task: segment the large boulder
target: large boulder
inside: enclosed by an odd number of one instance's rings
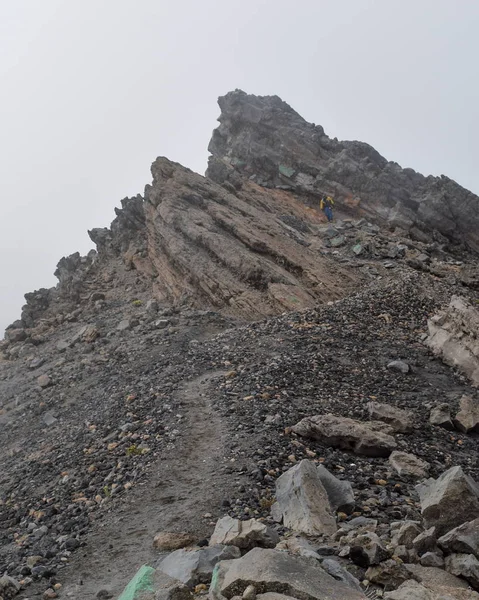
[[[421,509],[426,528],[435,526],[439,536],[472,519],[479,517],[479,487],[473,479],[464,473],[461,467],[457,466],[451,468],[440,476],[437,480],[430,479],[416,487],[420,497]]]
[[[336,522],[332,513],[327,493],[323,485],[316,465],[311,461],[303,460],[280,476],[276,482],[276,495],[277,505],[283,516],[283,524],[292,530],[310,535],[326,534],[331,535],[335,533],[337,529]]]
[[[188,586],[189,588],[193,588],[197,584],[210,582],[215,565],[222,560],[231,560],[241,557],[241,551],[236,546],[222,546],[221,545],[197,549],[180,549],[169,554],[158,563],[158,570]]]
[[[439,546],[446,554],[455,553],[460,553],[473,554],[477,557],[479,557],[479,517],[458,527],[448,532],[437,541]]]
[[[464,433],[468,433],[473,431],[477,431],[479,427],[479,401],[471,396],[467,395],[463,395],[460,400],[460,404],[459,405],[460,409],[453,420],[455,427],[460,431]]]
[[[209,541],[209,546],[226,545],[232,545],[242,549],[251,549],[257,546],[269,548],[275,546],[279,541],[279,536],[274,529],[255,519],[240,521],[229,516],[225,516],[216,523],[215,529]]]
[[[320,479],[327,493],[327,494],[332,511],[340,511],[349,514],[354,511],[355,503],[354,493],[350,481],[340,480],[331,473],[322,465],[318,465],[317,470]]]
[[[479,560],[471,554],[453,554],[445,558],[445,567],[448,572],[456,576],[466,579],[473,588],[477,590],[479,589]]]
[[[429,336],[426,341],[427,344],[435,354],[441,357],[445,363],[461,370],[471,381],[474,385],[479,386],[479,310],[471,305],[465,298],[453,295],[449,307],[432,317],[428,322]]]
[[[411,412],[403,410],[388,404],[384,404],[376,402],[369,402],[367,406],[370,418],[374,420],[382,421],[390,425],[395,432],[410,433],[413,429],[414,416]]]
[[[292,556],[280,550],[254,548],[239,560],[228,561],[226,565],[220,563],[215,570],[210,589],[210,597],[215,600],[223,597],[229,599],[235,596],[241,596],[248,586],[253,585],[258,593],[262,594],[272,592],[289,596],[302,600],[363,600],[367,597],[362,593],[337,580],[326,572],[315,559],[298,556]]]
[[[292,431],[298,435],[317,440],[324,445],[354,452],[358,454],[373,457],[388,457],[396,447],[396,442],[392,436],[380,430],[376,424],[366,423],[343,417],[328,414],[303,418],[299,423],[292,427]]]

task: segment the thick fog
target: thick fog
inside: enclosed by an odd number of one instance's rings
[[[308,120],[323,125],[329,136],[367,141],[388,158],[427,174],[447,174],[465,186],[479,193],[479,75],[479,3],[475,0],[299,0],[295,2],[280,0],[176,0],[83,0],[77,3],[60,0],[12,0],[0,2],[0,228],[0,339],[6,326],[20,315],[24,292],[56,284],[52,274],[59,259],[78,250],[85,254],[92,246],[85,230],[108,225],[121,198],[141,192],[150,179],[149,166],[156,156],[165,155],[203,174],[206,166],[208,142],[218,114],[217,97],[237,87],[254,94],[278,94]]]

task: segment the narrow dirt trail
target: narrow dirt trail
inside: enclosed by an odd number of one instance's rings
[[[150,479],[131,491],[128,502],[100,522],[87,539],[87,545],[76,552],[68,568],[59,574],[59,578],[64,584],[63,595],[74,599],[93,600],[100,589],[108,589],[116,598],[140,565],[147,563],[154,564],[159,554],[151,547],[154,534],[161,530],[193,532],[200,539],[210,534],[212,527],[203,515],[209,512],[218,517],[222,500],[227,496],[232,476],[223,475],[220,468],[224,461],[224,447],[227,436],[221,419],[211,406],[209,391],[222,373],[218,371],[204,374],[183,384],[176,392],[183,403],[187,424],[184,433],[177,440],[176,447],[154,465],[150,472]]]

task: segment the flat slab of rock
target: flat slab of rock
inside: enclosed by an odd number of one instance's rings
[[[430,465],[413,454],[411,454],[399,451],[395,451],[390,454],[389,462],[392,468],[397,472],[399,476],[405,475],[413,477],[423,478],[427,477]]]
[[[351,588],[335,579],[323,570],[315,559],[289,555],[279,550],[255,548],[240,559],[229,562],[225,571],[215,571],[210,590],[211,597],[219,599],[219,594],[228,599],[242,594],[249,585],[253,585],[258,592],[265,593],[273,592],[305,600],[363,600],[367,597],[361,592]]]
[[[466,581],[449,573],[442,569],[435,567],[426,567],[416,564],[405,564],[406,568],[411,575],[411,577],[427,587],[441,586],[456,589],[466,589],[469,587]]]
[[[292,431],[298,435],[320,441],[323,445],[351,451],[357,454],[373,457],[388,457],[396,447],[396,442],[392,436],[377,429],[377,425],[358,421],[348,418],[328,414],[303,418],[299,423],[292,427]]]
[[[383,595],[386,600],[479,600],[479,594],[471,590],[446,587],[442,586],[436,586],[428,587],[414,580],[408,580],[401,585],[398,589],[392,592],[388,592]]]
[[[317,470],[318,474],[327,494],[332,511],[340,511],[348,514],[352,513],[355,507],[355,499],[353,489],[351,483],[347,481],[338,479],[322,465],[318,465]]]
[[[367,406],[369,413],[371,419],[382,421],[390,425],[395,432],[409,433],[413,431],[413,421],[414,417],[411,412],[403,410],[391,405],[375,402],[369,402]]]
[[[313,462],[306,460],[302,461],[281,475],[276,482],[276,498],[278,509],[282,512],[284,525],[292,530],[310,535],[326,534],[331,535],[335,533],[337,529],[336,521],[332,513],[327,493],[322,483],[320,475],[316,466]]]
[[[467,433],[479,430],[479,401],[471,396],[467,395],[463,395],[460,400],[460,404],[459,405],[460,409],[453,420],[455,426],[460,432]]]
[[[420,498],[422,513],[426,529],[435,525],[438,535],[442,535],[454,528],[472,519],[479,517],[479,487],[473,479],[465,474],[460,466],[450,468],[436,480],[430,479],[416,487]]]
[[[479,518],[466,523],[448,532],[437,541],[439,546],[446,554],[455,553],[460,553],[473,554],[477,557],[479,557]]]
[[[209,541],[209,546],[226,545],[232,545],[242,549],[251,549],[257,546],[271,548],[275,546],[279,541],[279,536],[276,531],[263,523],[254,519],[243,521],[233,518],[229,516],[225,516],[216,523],[215,529]]]
[[[209,547],[197,549],[181,549],[173,552],[158,562],[158,570],[186,585],[191,588],[200,583],[210,583],[215,565],[222,560],[230,560],[239,558],[241,555],[239,548],[232,546],[209,546]]]

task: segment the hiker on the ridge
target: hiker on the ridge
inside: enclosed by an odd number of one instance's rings
[[[320,205],[320,209],[323,211],[326,216],[328,220],[328,222],[332,222],[333,220],[333,211],[334,201],[332,197],[330,196],[323,196],[321,199]]]

